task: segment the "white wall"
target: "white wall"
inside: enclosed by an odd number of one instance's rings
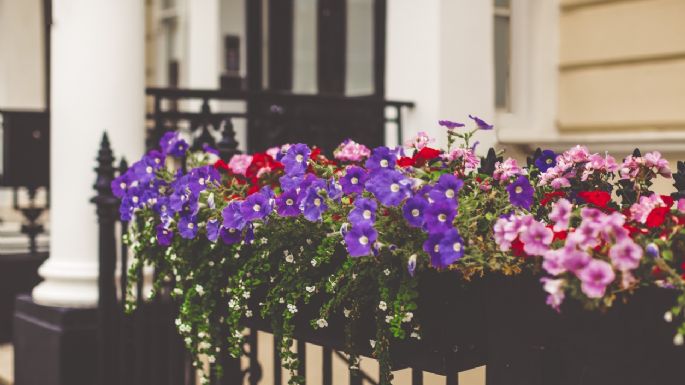
[[[0,109],[45,109],[45,104],[44,34],[42,0],[0,0]]]
[[[388,99],[410,100],[416,103],[416,108],[405,115],[404,137],[408,138],[420,131],[425,131],[438,139],[437,145],[445,146],[446,141],[443,128],[436,123],[440,119],[448,119],[467,123],[468,114],[475,114],[488,121],[494,121],[494,88],[492,4],[488,1],[456,0],[394,0],[388,2],[386,93]],[[479,133],[481,152],[496,141],[494,132]]]

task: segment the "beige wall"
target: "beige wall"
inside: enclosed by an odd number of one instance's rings
[[[685,0],[564,0],[561,5],[560,28],[559,105],[558,120],[560,131],[605,130],[632,131],[685,131]]]

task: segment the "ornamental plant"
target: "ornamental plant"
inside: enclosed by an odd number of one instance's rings
[[[370,349],[380,363],[382,383],[392,381],[389,350],[393,340],[421,337],[424,320],[417,318],[418,276],[452,270],[464,285],[487,274],[515,275],[527,270],[539,275],[541,289],[548,293],[547,304],[561,312],[563,302],[571,297],[592,309],[605,309],[642,286],[657,286],[680,292],[679,300],[665,315],[667,322],[682,317],[685,306],[685,200],[656,194],[649,189],[655,177],[673,178],[668,162],[657,152],[627,156],[621,164],[608,154],[593,154],[581,145],[559,154],[538,150],[525,167],[490,150],[487,158],[477,158],[471,138],[479,130],[491,130],[493,126],[472,115],[473,129],[455,121],[440,121],[448,140],[447,149],[430,148],[432,139],[422,132],[403,146],[368,148],[349,139],[339,146],[331,160],[307,144],[288,144],[251,155],[236,155],[226,163],[212,147],[193,153],[178,133],[168,132],[160,141],[160,149],[151,151],[112,182],[113,193],[121,200],[120,219],[131,222],[126,240],[134,255],[129,282],[133,286],[145,265],[157,268],[152,296],[168,288],[179,307],[177,327],[201,369],[201,355],[214,364],[222,355],[240,356],[244,339],[243,330],[253,317],[269,321],[292,383],[304,382],[292,347],[296,318],[305,311],[313,329],[324,329],[338,314],[345,322],[347,352],[353,369],[358,368],[359,352]],[[375,324],[375,336],[359,345],[357,333],[360,321]],[[678,327],[673,343],[682,345],[685,325]],[[135,306],[133,290],[129,288],[129,310]]]

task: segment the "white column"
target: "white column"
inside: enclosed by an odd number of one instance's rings
[[[387,26],[386,75],[387,98],[414,101],[417,107],[407,114],[404,123],[404,138],[410,137],[423,130],[438,140],[437,145],[444,146],[446,142],[443,128],[436,125],[439,118],[467,122],[469,114],[477,115],[489,122],[494,122],[493,11],[492,1],[454,0],[388,0]],[[496,141],[494,132],[479,133],[478,138],[481,142],[481,152]]]
[[[137,0],[53,0],[52,51],[51,162],[51,256],[38,272],[45,280],[32,291],[35,303],[53,306],[80,307],[95,306],[98,298],[97,283],[98,272],[97,225],[94,205],[88,201],[95,194],[93,189],[95,158],[101,136],[105,130],[109,135],[116,156],[125,155],[130,162],[142,155],[144,139],[144,2]]]
[[[187,29],[188,37],[187,41],[188,63],[188,88],[218,89],[219,85],[221,58],[221,32],[219,24],[220,11],[218,0],[190,0],[186,3],[188,7],[187,18]]]

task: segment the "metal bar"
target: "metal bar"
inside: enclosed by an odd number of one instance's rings
[[[322,379],[323,385],[332,385],[332,348],[324,346],[322,350],[322,368],[323,372],[322,375]]]
[[[346,67],[346,27],[347,13],[346,0],[319,0],[317,12],[317,81],[319,93],[344,95],[345,91]]]
[[[263,9],[262,0],[245,0],[247,52],[247,85],[249,90],[255,91],[263,89],[263,69],[262,46],[263,42],[262,9]]]
[[[291,90],[293,81],[293,59],[294,11],[293,0],[269,0],[268,7],[268,65],[268,88],[274,90]]]
[[[459,384],[458,373],[448,373],[446,376],[446,385],[457,385]]]
[[[418,369],[412,368],[412,385],[423,385],[423,371]]]
[[[402,108],[399,106],[395,106],[396,111],[397,127],[397,132],[398,144],[400,147],[403,143],[403,133]]]
[[[375,0],[374,3],[374,73],[374,94],[378,97],[383,98],[385,95],[385,78],[386,56],[386,21],[387,7],[386,0]]]

